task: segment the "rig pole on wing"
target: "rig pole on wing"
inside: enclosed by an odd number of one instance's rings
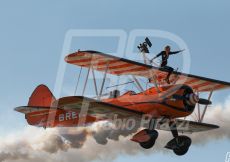
[[[142,55],[143,57],[144,63],[147,64],[148,64],[148,60],[146,54],[150,52],[149,51],[148,47],[150,47],[151,49],[152,45],[152,44],[148,37],[146,37],[144,42],[139,44],[139,46],[137,46],[137,47]],[[153,80],[155,86],[158,93],[160,93],[160,91],[157,83],[156,76],[154,71],[150,70],[149,72],[151,77]]]

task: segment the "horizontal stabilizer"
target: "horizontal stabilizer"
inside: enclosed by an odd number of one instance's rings
[[[31,106],[23,106],[19,107],[16,107],[14,110],[18,112],[26,114],[36,112],[50,110],[54,109],[52,110],[56,110],[58,108],[45,107]]]

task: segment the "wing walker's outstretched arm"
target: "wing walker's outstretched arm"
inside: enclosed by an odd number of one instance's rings
[[[177,51],[169,52],[169,55],[177,54],[184,51],[185,50],[181,50]],[[161,51],[160,53],[156,55],[152,60],[151,58],[151,63],[154,59],[158,58],[158,57],[163,55],[164,51]]]
[[[169,55],[177,54],[184,51],[184,49],[182,50],[170,52],[169,51]]]

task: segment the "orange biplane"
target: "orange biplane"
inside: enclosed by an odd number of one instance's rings
[[[91,70],[92,71],[97,99],[90,98],[82,96],[70,96],[56,99],[50,91],[45,85],[38,86],[32,94],[30,98],[27,106],[18,107],[14,110],[25,114],[26,121],[31,125],[47,128],[48,127],[71,127],[80,126],[93,123],[97,121],[107,120],[114,116],[121,119],[128,118],[132,118],[136,121],[141,121],[146,113],[150,117],[146,128],[134,135],[131,140],[137,142],[144,148],[148,149],[153,147],[158,136],[157,129],[161,130],[172,131],[173,139],[167,143],[165,147],[172,150],[178,155],[184,155],[188,150],[191,144],[191,139],[184,135],[179,135],[179,133],[192,133],[211,130],[220,127],[212,124],[203,123],[203,121],[207,108],[211,103],[210,99],[214,91],[230,88],[230,83],[178,72],[173,72],[171,79],[171,84],[167,84],[164,79],[167,75],[167,71],[145,64],[117,57],[94,51],[78,51],[67,56],[64,60],[68,63],[79,66],[82,68],[88,68],[87,79]],[[128,91],[121,95],[118,90],[113,90],[108,98],[102,97],[103,89],[105,83],[105,79],[107,74],[119,76],[132,76],[135,84],[140,90],[140,92]],[[104,76],[101,88],[97,89],[94,70],[103,72]],[[144,89],[140,83],[138,77],[151,78],[153,87]],[[196,121],[185,120],[180,118],[190,116],[194,111],[197,104],[198,120]],[[208,92],[209,96],[207,100],[199,97],[201,92]],[[86,81],[83,88],[83,92],[86,87],[87,81]],[[201,111],[200,104],[205,106]]]

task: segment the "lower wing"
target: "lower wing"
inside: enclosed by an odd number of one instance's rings
[[[46,107],[26,106],[15,108],[16,111],[26,114],[38,111],[42,111],[50,109],[51,110],[59,109],[60,110],[71,111],[75,111],[79,113],[85,112],[85,115],[88,115],[96,118],[99,120],[109,120],[114,119],[114,116],[116,116],[116,119],[133,119],[138,126],[141,127],[146,127],[148,126],[148,122],[144,122],[141,120],[147,119],[143,118],[144,114],[137,111],[135,111],[119,106],[92,99],[86,97],[80,96],[71,96],[69,97],[65,97],[55,101],[53,104],[54,106],[50,108]],[[219,126],[210,124],[196,122],[192,121],[177,119],[176,124],[178,132],[186,133],[190,133],[206,131],[219,128]],[[167,120],[161,121],[160,119],[158,123],[157,121],[156,129],[168,131],[170,131],[169,122],[169,120]]]

